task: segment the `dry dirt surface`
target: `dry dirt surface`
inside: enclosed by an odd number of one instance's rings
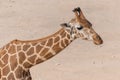
[[[76,7],[80,6],[83,12],[89,21],[93,24],[93,28],[94,28],[96,32],[100,34],[104,41],[104,44],[103,44],[99,46],[94,45],[93,43],[88,41],[84,41],[80,39],[75,40],[71,45],[61,52],[56,56],[49,60],[41,64],[37,65],[31,69],[31,73],[33,78],[33,80],[120,80],[120,0],[0,0],[0,47],[1,47],[9,42],[14,39],[26,40],[30,40],[44,37],[45,36],[49,35],[59,30],[60,28],[59,24],[70,21],[74,16],[72,9]]]

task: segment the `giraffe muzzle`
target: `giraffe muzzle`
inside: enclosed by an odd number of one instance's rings
[[[93,40],[94,44],[98,45],[103,44],[103,42],[102,38],[98,35],[94,35],[93,38]]]

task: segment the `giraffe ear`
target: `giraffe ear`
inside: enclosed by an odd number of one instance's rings
[[[62,27],[65,28],[70,28],[70,25],[67,23],[63,23],[59,25]]]
[[[80,13],[81,12],[81,8],[79,7],[75,8],[71,11],[75,12],[76,12],[76,11]]]
[[[75,13],[76,16],[78,15],[81,19],[85,19],[85,17],[81,9],[80,9],[80,7],[74,8],[73,12]],[[78,14],[76,15],[76,14]]]

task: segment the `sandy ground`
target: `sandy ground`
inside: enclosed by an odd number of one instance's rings
[[[75,7],[80,6],[88,20],[92,23],[94,28],[102,37],[104,41],[104,45],[98,46],[94,45],[92,42],[80,40],[80,39],[75,40],[73,43],[60,53],[56,56],[49,60],[32,68],[31,71],[31,75],[32,73],[33,80],[120,80],[120,44],[120,25],[120,0],[0,0],[0,47],[1,47],[15,38],[24,40],[41,38],[48,35],[53,33],[60,29],[59,24],[64,22],[68,22],[70,19],[74,17],[74,16],[71,10]]]

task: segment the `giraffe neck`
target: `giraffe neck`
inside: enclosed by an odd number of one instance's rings
[[[54,34],[45,38],[39,39],[37,40],[27,41],[13,40],[13,41],[9,43],[1,49],[0,54],[0,79],[6,78],[7,79],[12,80],[12,78],[14,78],[18,80],[21,79],[19,80],[23,79],[27,80],[27,78],[31,78],[29,71],[30,68],[35,65],[45,61],[54,56],[61,51],[67,47],[73,40],[71,40],[71,36],[70,31],[67,30],[63,28]],[[4,76],[1,76],[2,75]]]
[[[45,61],[54,56],[58,53],[64,49],[72,42],[71,37],[70,31],[67,30],[63,28],[57,32],[56,33],[45,38],[39,39],[38,40],[26,41],[14,40],[8,44],[4,47],[3,48],[3,54],[0,54],[0,56],[5,56],[5,55],[9,56],[9,59],[4,59],[7,60],[3,65],[3,66],[8,64],[6,63],[8,62],[11,64],[7,67],[11,67],[11,70],[15,70],[20,66],[18,65],[22,66],[23,69],[28,69],[33,66],[37,64]],[[4,62],[3,60],[2,62]],[[8,61],[9,60],[11,61]]]
[[[63,28],[56,33],[48,37],[41,40],[41,39],[35,42],[30,42],[31,45],[34,45],[26,52],[29,57],[27,58],[27,62],[23,64],[26,65],[24,66],[30,67],[34,65],[38,64],[45,61],[54,56],[61,51],[67,47],[72,41],[70,35],[70,31],[68,31]],[[29,47],[28,45],[24,45],[23,47],[27,46]]]

